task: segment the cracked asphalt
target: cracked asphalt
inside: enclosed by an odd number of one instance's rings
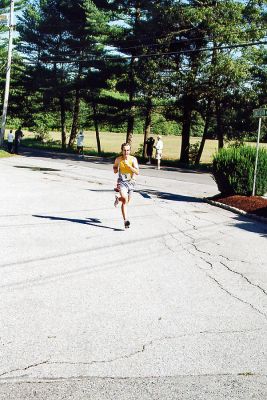
[[[217,194],[217,186],[208,174],[166,168],[160,171],[143,165],[129,213],[131,228],[124,231],[120,210],[113,207],[115,179],[110,163],[94,158],[87,159],[26,151],[24,155],[0,160],[1,207],[0,212],[1,245],[0,250],[0,289],[1,293],[0,312],[0,400],[56,399],[181,400],[246,400],[267,398],[267,248],[266,243],[267,225],[207,204],[201,198]]]

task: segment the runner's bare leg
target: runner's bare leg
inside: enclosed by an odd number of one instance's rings
[[[121,209],[123,218],[125,222],[127,219],[127,209],[128,197],[125,193],[121,192],[120,191],[121,198],[120,196],[120,200],[122,203]]]

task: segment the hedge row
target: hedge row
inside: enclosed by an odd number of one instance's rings
[[[242,146],[236,148],[234,147],[221,149],[213,158],[213,166],[212,171],[219,190],[222,194],[229,195],[239,194],[248,196],[252,194],[253,186],[254,174],[256,155],[256,147]],[[267,192],[267,151],[264,149],[259,149],[258,163],[257,168],[256,191],[255,195],[262,196]]]

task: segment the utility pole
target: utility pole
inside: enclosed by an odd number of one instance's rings
[[[256,186],[257,168],[258,163],[259,145],[260,139],[261,123],[262,119],[260,116],[259,120],[258,131],[257,139],[256,152],[256,158],[254,172],[253,187],[252,192],[252,196],[255,196]]]
[[[262,118],[267,117],[267,108],[260,108],[262,109],[257,109],[253,110],[253,116],[255,117],[259,117],[258,132],[257,138],[256,155],[255,165],[254,172],[253,187],[252,192],[252,196],[255,196],[256,190],[257,169],[258,162],[259,146],[260,142],[261,126]]]
[[[9,95],[10,81],[11,70],[12,56],[13,37],[14,23],[14,4],[15,0],[10,0],[10,8],[9,29],[9,33],[8,54],[7,62],[6,77],[5,89],[3,105],[2,120],[0,138],[0,147],[3,143],[5,130],[7,114],[8,104]]]

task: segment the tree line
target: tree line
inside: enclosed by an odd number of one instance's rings
[[[252,110],[266,103],[267,54],[266,49],[267,1],[199,0],[186,1],[166,0],[30,0],[19,5],[23,7],[17,22],[17,43],[13,66],[9,113],[10,118],[18,118],[24,126],[33,127],[47,124],[47,120],[61,131],[61,144],[63,149],[73,147],[79,127],[93,126],[96,134],[97,150],[101,153],[101,142],[100,131],[103,126],[124,127],[127,140],[130,144],[137,126],[143,131],[144,144],[154,128],[152,119],[158,114],[165,120],[177,124],[182,138],[181,152],[177,157],[184,163],[189,163],[190,138],[196,125],[201,129],[201,141],[196,159],[199,163],[206,139],[216,138],[221,149],[226,139],[238,138],[256,131],[256,121],[251,118]],[[0,85],[3,90],[5,43],[0,43]]]

